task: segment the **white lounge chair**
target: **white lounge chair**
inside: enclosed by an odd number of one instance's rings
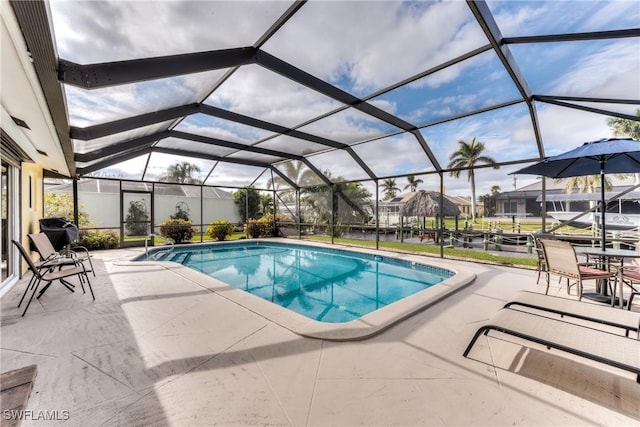
[[[519,291],[504,306],[503,308],[526,307],[557,314],[561,316],[565,316],[579,319],[624,329],[627,337],[631,331],[636,332],[636,338],[640,338],[640,313],[614,309],[606,305],[582,302],[565,298],[557,297],[526,291]]]
[[[477,331],[462,355],[466,358],[480,334],[487,334],[493,330],[543,345],[549,348],[553,348],[625,370],[636,374],[636,381],[640,384],[640,340],[595,329],[514,309],[502,308]]]

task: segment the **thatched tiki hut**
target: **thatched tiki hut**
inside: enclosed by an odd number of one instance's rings
[[[440,205],[441,199],[440,192],[420,190],[416,192],[410,199],[405,202],[400,211],[400,216],[401,228],[404,217],[435,217],[440,218],[450,216],[458,216],[460,213],[458,206],[445,196],[442,197],[442,208]]]

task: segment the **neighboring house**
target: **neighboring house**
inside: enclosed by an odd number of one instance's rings
[[[495,208],[495,216],[500,217],[525,217],[530,216],[539,218],[542,214],[541,198],[542,194],[542,179],[513,191],[504,192],[488,198],[486,202]],[[554,179],[545,179],[545,193],[547,197],[546,204],[547,211],[554,210],[554,202],[560,197],[567,194],[565,189],[567,184],[567,179],[556,180]],[[625,190],[634,185],[635,181],[634,176],[627,179],[620,179],[614,176],[606,176],[613,186],[612,193],[617,193]],[[568,208],[573,211],[582,211],[589,208],[589,202],[582,200],[570,201]],[[573,194],[579,193],[574,191]]]
[[[399,195],[389,200],[379,202],[380,221],[380,225],[384,227],[389,226],[394,226],[400,224],[400,211],[405,202],[415,194],[412,192],[407,192]],[[450,196],[445,194],[444,197],[457,205],[461,213],[459,218],[471,217],[471,207],[470,198],[458,196]],[[483,210],[481,205],[477,205],[477,212],[479,216]],[[404,220],[408,223],[410,221]]]

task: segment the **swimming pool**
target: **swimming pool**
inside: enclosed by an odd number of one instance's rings
[[[154,250],[149,253],[149,257],[158,261],[170,261],[178,263],[314,320],[323,322],[336,323],[351,321],[439,283],[455,274],[450,270],[417,263],[338,249],[333,249],[259,241],[245,241],[223,245],[186,246],[168,250]]]
[[[358,340],[370,337],[445,299],[469,285],[475,280],[476,275],[460,262],[441,258],[429,258],[422,255],[407,254],[362,248],[337,249],[335,245],[282,238],[271,238],[267,240],[246,240],[242,243],[257,243],[256,245],[279,243],[302,249],[310,248],[317,249],[321,252],[345,252],[356,257],[355,265],[362,261],[370,263],[380,257],[390,265],[397,263],[412,266],[414,271],[424,268],[445,271],[453,276],[444,279],[436,285],[428,287],[375,310],[351,321],[336,322],[318,321],[295,312],[290,307],[307,301],[302,298],[291,302],[288,307],[283,307],[244,291],[200,271],[183,265],[180,258],[176,258],[174,262],[160,261],[156,258],[172,259],[167,253],[167,247],[155,248],[149,252],[150,261],[143,254],[132,260],[120,260],[117,265],[140,268],[142,264],[156,268],[164,268],[167,272],[167,280],[184,282],[186,295],[190,294],[189,288],[194,285],[207,289],[218,297],[228,300],[276,324],[302,336],[337,341]],[[237,246],[238,242],[218,242],[210,244],[191,244],[179,246],[174,249],[186,249],[181,257],[191,257],[204,249],[209,257],[224,248]],[[239,285],[244,288],[253,274],[252,270],[241,272],[231,267],[229,259],[226,264],[217,270],[227,270],[227,274],[240,277],[245,280]],[[325,295],[331,295],[330,286],[325,286]],[[268,265],[260,262],[260,269],[267,269]],[[333,285],[333,291],[342,285]],[[133,305],[137,302],[126,302]]]

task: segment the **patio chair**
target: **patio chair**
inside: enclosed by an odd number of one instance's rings
[[[567,279],[567,293],[570,294],[570,289],[573,285],[577,285],[577,291],[578,299],[581,300],[583,295],[583,281],[592,280],[606,282],[606,286],[609,286],[609,279],[615,277],[616,273],[598,269],[585,263],[579,263],[574,247],[568,242],[558,240],[540,239],[539,240],[544,252],[544,257],[546,261],[548,274],[554,274]],[[548,294],[549,286],[549,279],[547,276],[547,285],[545,294]]]
[[[535,314],[507,308],[502,308],[477,330],[462,356],[467,357],[473,346],[481,334],[487,335],[492,329],[496,331],[552,348],[628,371],[636,374],[636,382],[640,383],[640,340],[620,335]]]
[[[59,280],[64,286],[73,291],[73,289],[63,282],[62,279],[74,277],[78,277],[84,294],[85,292],[84,279],[88,285],[93,299],[95,301],[95,296],[86,270],[82,264],[78,264],[65,268],[55,259],[49,260],[41,263],[37,266],[29,256],[25,249],[19,242],[12,240],[12,242],[18,249],[21,255],[27,263],[29,269],[33,274],[36,280],[31,280],[27,286],[18,305],[19,308],[30,288],[34,289],[22,314],[24,316],[36,293],[41,282],[46,282],[45,286],[38,296],[38,299],[53,281]]]
[[[537,257],[537,277],[536,284],[539,284],[540,279],[543,272],[545,272],[547,284],[549,281],[549,273],[547,267],[546,261],[544,255],[544,251],[540,243],[538,238],[532,235],[533,240],[534,244],[534,249],[536,253]]]
[[[632,303],[635,295],[640,295],[640,288],[633,287],[635,283],[640,285],[640,266],[636,265],[631,265],[629,266],[624,266],[618,267],[618,276],[616,279],[616,289],[618,286],[618,282],[620,283],[619,288],[619,297],[622,305],[624,300],[623,295],[623,288],[625,284],[627,286],[632,290],[628,301],[627,310],[631,310]],[[614,298],[616,295],[616,290],[614,290]]]
[[[90,255],[87,248],[80,246],[76,246],[72,248],[63,250],[59,254],[55,249],[49,238],[45,233],[41,232],[42,233],[29,234],[27,235],[30,240],[43,261],[50,260],[54,258],[65,256],[73,259],[77,262],[81,262],[84,266],[86,271],[92,273],[95,278],[95,273]],[[88,266],[85,264],[88,260]]]

